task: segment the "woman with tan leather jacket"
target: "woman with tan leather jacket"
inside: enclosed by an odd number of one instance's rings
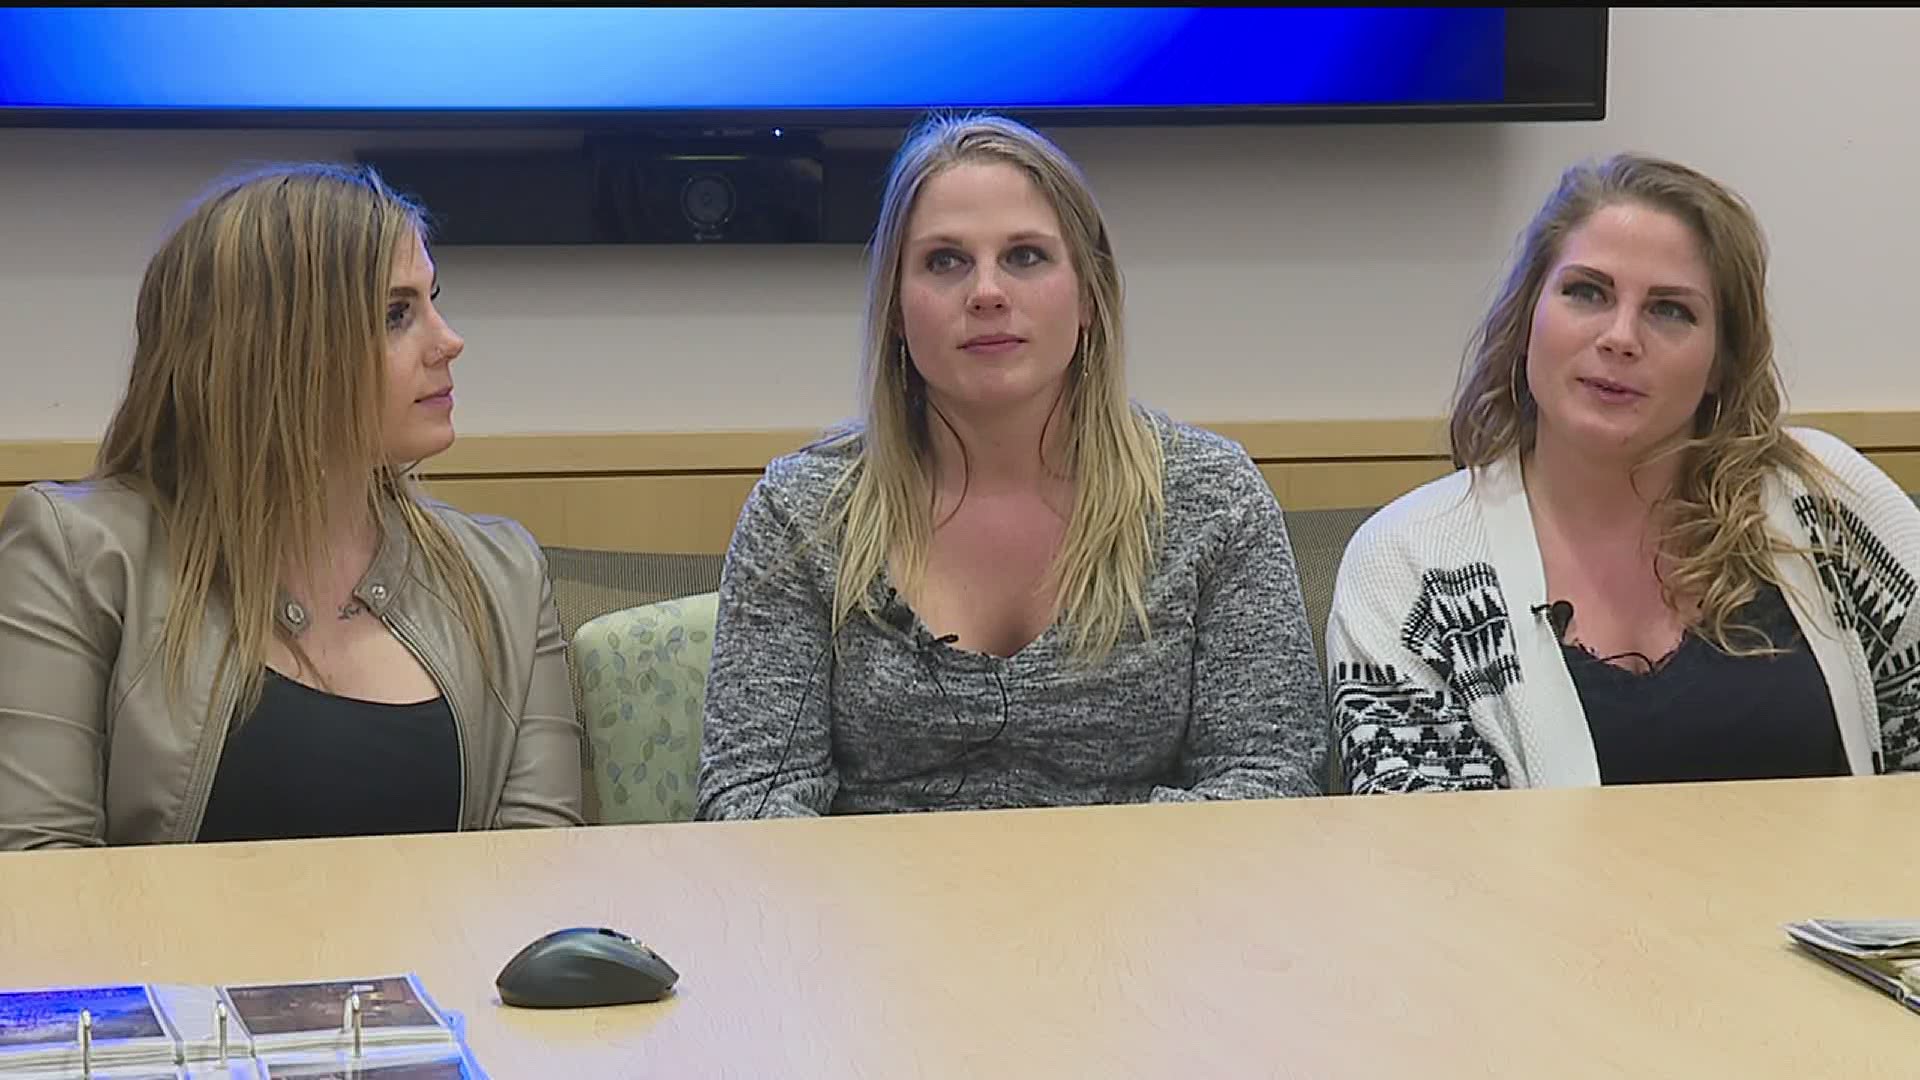
[[[219,184],[194,205],[149,264],[139,293],[131,380],[86,483],[33,485],[14,496],[0,520],[0,849],[392,833],[581,823],[580,727],[573,713],[563,642],[542,551],[515,521],[466,515],[418,495],[407,470],[453,442],[451,363],[464,344],[439,313],[423,214],[365,169],[297,164]]]

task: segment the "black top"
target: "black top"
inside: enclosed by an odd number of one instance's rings
[[[1763,630],[1774,647],[1788,651],[1778,655],[1734,657],[1689,631],[1673,652],[1649,669],[1637,656],[1631,659],[1638,671],[1607,663],[1577,644],[1563,645],[1570,673],[1588,720],[1603,785],[1846,775],[1850,771],[1825,678],[1779,588],[1763,582],[1753,600],[1734,621]]]
[[[458,825],[462,767],[452,712],[444,696],[414,704],[385,704],[331,695],[267,670],[258,707],[230,738],[215,776],[198,838],[201,842],[453,831]]]

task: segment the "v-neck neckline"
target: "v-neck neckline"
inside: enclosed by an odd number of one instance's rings
[[[909,622],[908,632],[918,647],[938,651],[948,658],[973,664],[1003,669],[1032,663],[1036,657],[1052,645],[1062,628],[1063,615],[1059,612],[1040,633],[1012,653],[1004,656],[958,646],[935,634],[892,579],[889,569],[883,566],[876,578],[873,598],[877,608],[896,607],[907,614]]]

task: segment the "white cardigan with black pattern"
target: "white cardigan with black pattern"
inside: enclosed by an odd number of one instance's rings
[[[1586,718],[1546,611],[1544,572],[1516,454],[1485,468],[1454,473],[1399,498],[1366,522],[1350,541],[1340,568],[1326,635],[1334,747],[1349,790],[1363,792],[1598,785],[1601,778]],[[1839,438],[1814,429],[1788,431],[1840,480],[1828,498],[1817,497],[1784,472],[1767,485],[1768,526],[1803,549],[1835,548],[1839,555],[1783,556],[1777,565],[1783,592],[1826,679],[1852,773],[1920,771],[1920,617],[1912,617],[1920,574],[1920,509],[1884,473]]]

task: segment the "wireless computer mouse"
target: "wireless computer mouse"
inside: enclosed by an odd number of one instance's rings
[[[508,962],[495,980],[503,1004],[541,1008],[590,1007],[658,1001],[678,980],[678,972],[649,947],[622,933],[607,928],[577,927],[551,932],[526,946]]]

